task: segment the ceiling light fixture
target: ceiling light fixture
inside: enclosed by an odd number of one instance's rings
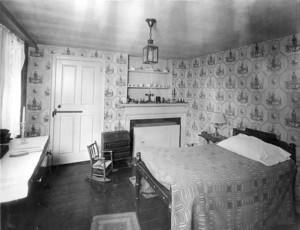
[[[146,19],[146,21],[150,29],[149,37],[151,37],[148,39],[148,43],[143,49],[143,63],[146,64],[150,64],[157,63],[158,61],[158,53],[159,49],[157,46],[153,45],[152,32],[152,28],[155,23],[156,23],[156,19]]]

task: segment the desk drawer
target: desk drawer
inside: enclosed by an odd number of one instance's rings
[[[113,154],[115,154],[125,152],[130,152],[130,146],[124,146],[126,147],[115,148],[111,150],[113,150]]]
[[[131,157],[131,153],[129,152],[124,152],[120,153],[117,153],[113,155],[114,161],[116,161],[126,159],[130,159]]]
[[[130,142],[126,140],[127,141],[122,141],[114,142],[104,143],[104,148],[107,149],[113,149],[125,146],[129,146],[130,144]]]
[[[131,158],[131,152],[129,151],[124,151],[122,152],[113,152],[113,160],[115,161],[124,159],[128,159]],[[105,156],[107,156],[110,154],[105,154]]]

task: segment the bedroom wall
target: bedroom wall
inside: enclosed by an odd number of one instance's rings
[[[214,132],[214,128],[210,123],[211,112],[220,111],[224,113],[227,119],[227,124],[222,127],[221,133],[226,136],[231,136],[233,127],[243,128],[248,127],[276,134],[279,139],[297,144],[298,150],[298,159],[300,159],[300,151],[299,151],[300,139],[300,34],[295,34],[298,42],[294,47],[295,42],[292,35],[272,40],[207,55],[187,60],[172,60],[172,66],[173,86],[175,89],[177,98],[182,98],[189,103],[186,115],[187,117],[186,132],[187,143],[194,143],[199,141],[198,134],[205,130],[210,132]]]
[[[210,122],[212,112],[224,112],[228,122],[222,128],[221,133],[226,136],[231,136],[233,126],[242,129],[248,127],[276,134],[279,139],[287,142],[296,144],[296,148],[298,171],[295,184],[296,204],[296,211],[300,215],[300,99],[300,34],[291,35],[267,41],[232,49],[187,60],[171,60],[173,85],[178,99],[184,99],[188,104],[186,115],[186,143],[196,143],[203,142],[203,138],[198,138],[198,134],[205,130],[214,133],[214,128]]]
[[[221,133],[227,136],[231,135],[232,127],[250,127],[274,133],[282,140],[299,144],[300,135],[300,45],[297,45],[296,52],[292,49],[292,35],[276,39],[246,46],[207,55],[187,60],[170,60],[172,68],[173,87],[175,88],[177,98],[182,99],[188,102],[186,132],[187,143],[194,143],[199,141],[198,134],[204,130],[213,132],[215,128],[208,122],[212,111],[223,111],[227,118],[227,124],[222,127]],[[51,80],[52,54],[61,54],[104,59],[106,67],[105,86],[105,131],[118,130],[124,129],[124,111],[119,104],[126,101],[126,86],[127,82],[128,54],[110,53],[97,50],[88,50],[65,47],[59,47],[39,45],[39,49],[29,48],[29,57],[26,106],[27,131],[28,135],[44,135],[49,134]],[[32,105],[34,99],[38,105],[35,109]],[[298,41],[300,40],[300,34],[296,34]],[[112,73],[109,69],[113,69]]]
[[[29,57],[27,83],[26,110],[26,121],[28,122],[26,130],[28,136],[33,136],[46,135],[50,134],[50,129],[49,125],[51,113],[50,109],[51,87],[52,55],[57,54],[88,57],[100,59],[104,60],[105,66],[103,66],[105,73],[105,94],[104,127],[105,131],[124,130],[124,109],[120,107],[120,103],[126,102],[126,94],[128,59],[128,55],[123,53],[114,53],[104,52],[97,50],[90,50],[78,49],[67,47],[61,47],[38,45],[38,49],[29,48]]]

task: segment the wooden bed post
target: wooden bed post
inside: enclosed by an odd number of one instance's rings
[[[136,181],[135,185],[136,193],[136,209],[138,213],[139,210],[139,202],[140,190],[141,180],[142,176],[138,169],[136,167]],[[141,163],[141,154],[139,151],[136,156],[137,162],[136,160],[137,165],[140,161]]]

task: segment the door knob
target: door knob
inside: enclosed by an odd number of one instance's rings
[[[61,104],[57,104],[59,105],[56,107],[61,108]]]

